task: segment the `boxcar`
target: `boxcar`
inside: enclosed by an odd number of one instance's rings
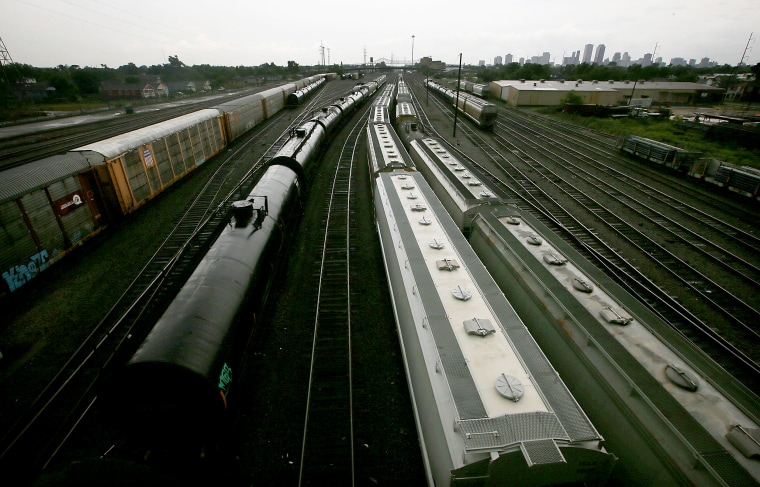
[[[225,144],[221,112],[216,109],[206,109],[77,148],[72,151],[85,157],[96,173],[106,203],[112,213],[125,215],[131,213],[188,173],[222,150]]]
[[[71,153],[43,159],[23,166],[0,172],[0,271],[3,277],[0,289],[0,296],[16,290],[62,257],[70,249],[79,245],[99,231],[103,225],[102,203],[86,159],[79,154]]]

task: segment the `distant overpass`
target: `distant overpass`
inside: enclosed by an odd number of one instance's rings
[[[375,59],[370,64],[369,60],[365,63],[343,63],[341,67],[345,70],[370,69],[373,67],[377,67],[383,63],[384,63],[386,67],[395,68],[407,68],[412,66],[411,60],[403,59],[398,59],[378,58],[380,59]],[[418,59],[416,63],[420,63]]]
[[[400,59],[394,59],[380,58],[374,60],[374,64],[377,65],[383,63],[385,63],[386,66],[399,68],[404,67],[409,67],[413,65],[412,60]]]

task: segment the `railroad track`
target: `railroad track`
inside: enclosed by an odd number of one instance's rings
[[[760,390],[760,366],[738,348],[744,343],[740,340],[730,341],[718,333],[656,285],[635,266],[607,244],[593,226],[580,220],[568,207],[570,203],[557,195],[566,194],[570,200],[574,198],[588,204],[585,194],[577,191],[556,191],[563,181],[555,176],[549,179],[552,189],[546,189],[536,184],[533,177],[520,170],[523,150],[513,146],[500,150],[496,148],[477,131],[472,129],[466,124],[461,124],[459,129],[478,145],[498,170],[489,170],[456,147],[450,147],[457,153],[479,167],[496,182],[502,185],[520,201],[521,205],[567,241],[590,261],[594,263],[628,291],[646,304],[666,322],[697,344],[715,362],[705,365],[717,378],[740,377],[744,385],[732,381],[725,393],[750,406],[747,410],[757,410],[759,398],[753,391]],[[601,207],[594,205],[594,210],[588,207],[587,211],[601,213],[601,220],[614,218]],[[753,335],[753,330],[745,330],[744,340]],[[617,229],[613,225],[612,229],[619,233],[626,233]],[[532,162],[529,166],[534,171],[536,167]],[[720,379],[714,382],[722,388]]]
[[[738,342],[755,342],[760,338],[753,324],[760,320],[760,312],[745,297],[753,299],[760,288],[760,268],[755,264],[760,258],[760,239],[748,233],[732,228],[717,219],[684,205],[678,200],[633,177],[608,172],[594,164],[588,154],[573,155],[574,149],[565,143],[558,147],[547,144],[538,144],[518,128],[509,130],[509,139],[496,134],[495,139],[505,148],[513,152],[520,151],[521,162],[533,171],[532,176],[543,178],[598,219],[598,225],[606,225],[623,237],[656,265],[667,271],[673,278],[699,295],[703,301],[711,303],[731,326],[722,326],[721,330],[732,330]],[[717,240],[720,232],[726,244],[737,247],[737,237],[746,251],[741,256]],[[702,227],[713,228],[711,238],[701,235]],[[700,268],[689,265],[690,260],[699,262]],[[681,222],[692,220],[691,229]],[[583,188],[595,188],[593,193]],[[736,289],[728,290],[729,284]],[[679,215],[672,218],[667,215]]]
[[[657,183],[658,187],[686,195],[697,204],[691,206],[695,211],[710,216],[701,208],[712,208],[720,212],[725,212],[725,205],[729,205],[733,214],[746,221],[757,221],[757,214],[746,206],[746,198],[740,197],[743,201],[737,202],[714,198],[716,187],[712,186],[708,188],[701,187],[696,180],[682,177],[663,177],[663,172],[673,175],[675,171],[647,161],[640,161],[621,155],[617,142],[601,143],[595,138],[589,137],[587,129],[567,129],[567,124],[535,114],[531,114],[519,109],[503,108],[500,111],[500,119],[497,123],[497,127],[504,130],[515,124],[529,128],[530,132],[541,138],[548,144],[568,149],[583,158],[584,162],[597,165],[601,170],[616,175],[635,175],[637,179],[643,179]],[[610,141],[615,138],[608,136]]]
[[[353,172],[356,149],[368,115],[364,112],[359,122],[354,125],[343,148],[334,174],[330,193],[326,195],[325,212],[320,230],[321,240],[314,239],[314,270],[312,274],[316,291],[310,366],[298,479],[298,485],[355,485],[354,422],[352,355],[351,286],[352,211],[351,207],[354,191]]]
[[[221,100],[215,99],[184,106],[167,108],[152,112],[138,115],[131,115],[108,121],[97,121],[79,125],[65,126],[61,128],[0,140],[0,170],[5,170],[58,154],[64,153],[71,149],[174,118],[182,115],[218,105]],[[247,91],[239,96],[230,97],[229,100],[255,93],[255,91]]]

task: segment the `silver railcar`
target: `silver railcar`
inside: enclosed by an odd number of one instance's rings
[[[375,211],[418,430],[429,484],[438,486],[459,485],[512,485],[531,486],[573,483],[604,485],[617,459],[603,447],[603,440],[528,332],[525,327],[421,174],[413,170],[413,163],[400,141],[392,137],[372,137],[380,132],[376,123],[374,131],[368,130],[368,150],[376,160],[399,159],[397,167],[386,163],[385,170],[375,172]]]

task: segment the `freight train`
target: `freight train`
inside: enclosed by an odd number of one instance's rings
[[[482,98],[487,99],[490,95],[490,89],[489,85],[485,84],[476,83],[466,80],[462,80],[459,85],[461,89],[467,92],[478,96]]]
[[[423,174],[434,192],[515,309],[596,426],[603,432],[606,447],[620,458],[611,478],[615,485],[643,486],[676,485],[758,485],[760,470],[758,439],[760,432],[760,399],[737,379],[718,366],[698,348],[575,251],[572,247],[490,185],[489,179],[477,167],[458,155],[441,139],[422,133],[408,117],[395,126],[418,171]]]
[[[760,200],[760,170],[747,166],[737,166],[715,159],[703,158],[701,153],[688,151],[684,149],[634,135],[629,134],[619,137],[617,144],[620,152],[636,158],[646,160],[666,167],[685,175],[702,180],[710,184],[728,189],[741,195]]]
[[[375,107],[367,127],[368,164],[373,177],[376,224],[381,244],[427,478],[429,486],[484,485],[605,485],[617,459],[604,448],[604,441],[531,336],[521,319],[501,292],[403,146],[388,117],[392,107]]]
[[[168,485],[183,485],[208,482],[223,473],[214,471],[225,448],[230,416],[241,361],[258,316],[267,299],[270,284],[282,259],[282,249],[302,212],[302,195],[315,168],[316,157],[329,135],[384,83],[384,76],[358,86],[351,92],[319,110],[296,128],[268,164],[262,176],[245,199],[232,204],[230,221],[128,363],[105,379],[99,398],[99,412],[125,439],[99,461],[89,463],[83,475],[101,478],[122,469],[119,478],[127,486],[145,480],[169,479]]]
[[[0,255],[0,297],[16,290],[100,231],[109,223],[133,212],[204,163],[246,132],[273,116],[285,107],[289,96],[305,89],[311,92],[327,80],[334,79],[336,74],[320,74],[270,89],[100,141],[81,146],[63,154],[0,172],[0,241],[3,251]]]
[[[428,88],[451,104],[456,107],[459,112],[475,123],[481,128],[491,130],[494,126],[496,122],[498,111],[496,105],[486,101],[470,93],[460,91],[445,86],[430,79],[426,79],[425,84]]]

